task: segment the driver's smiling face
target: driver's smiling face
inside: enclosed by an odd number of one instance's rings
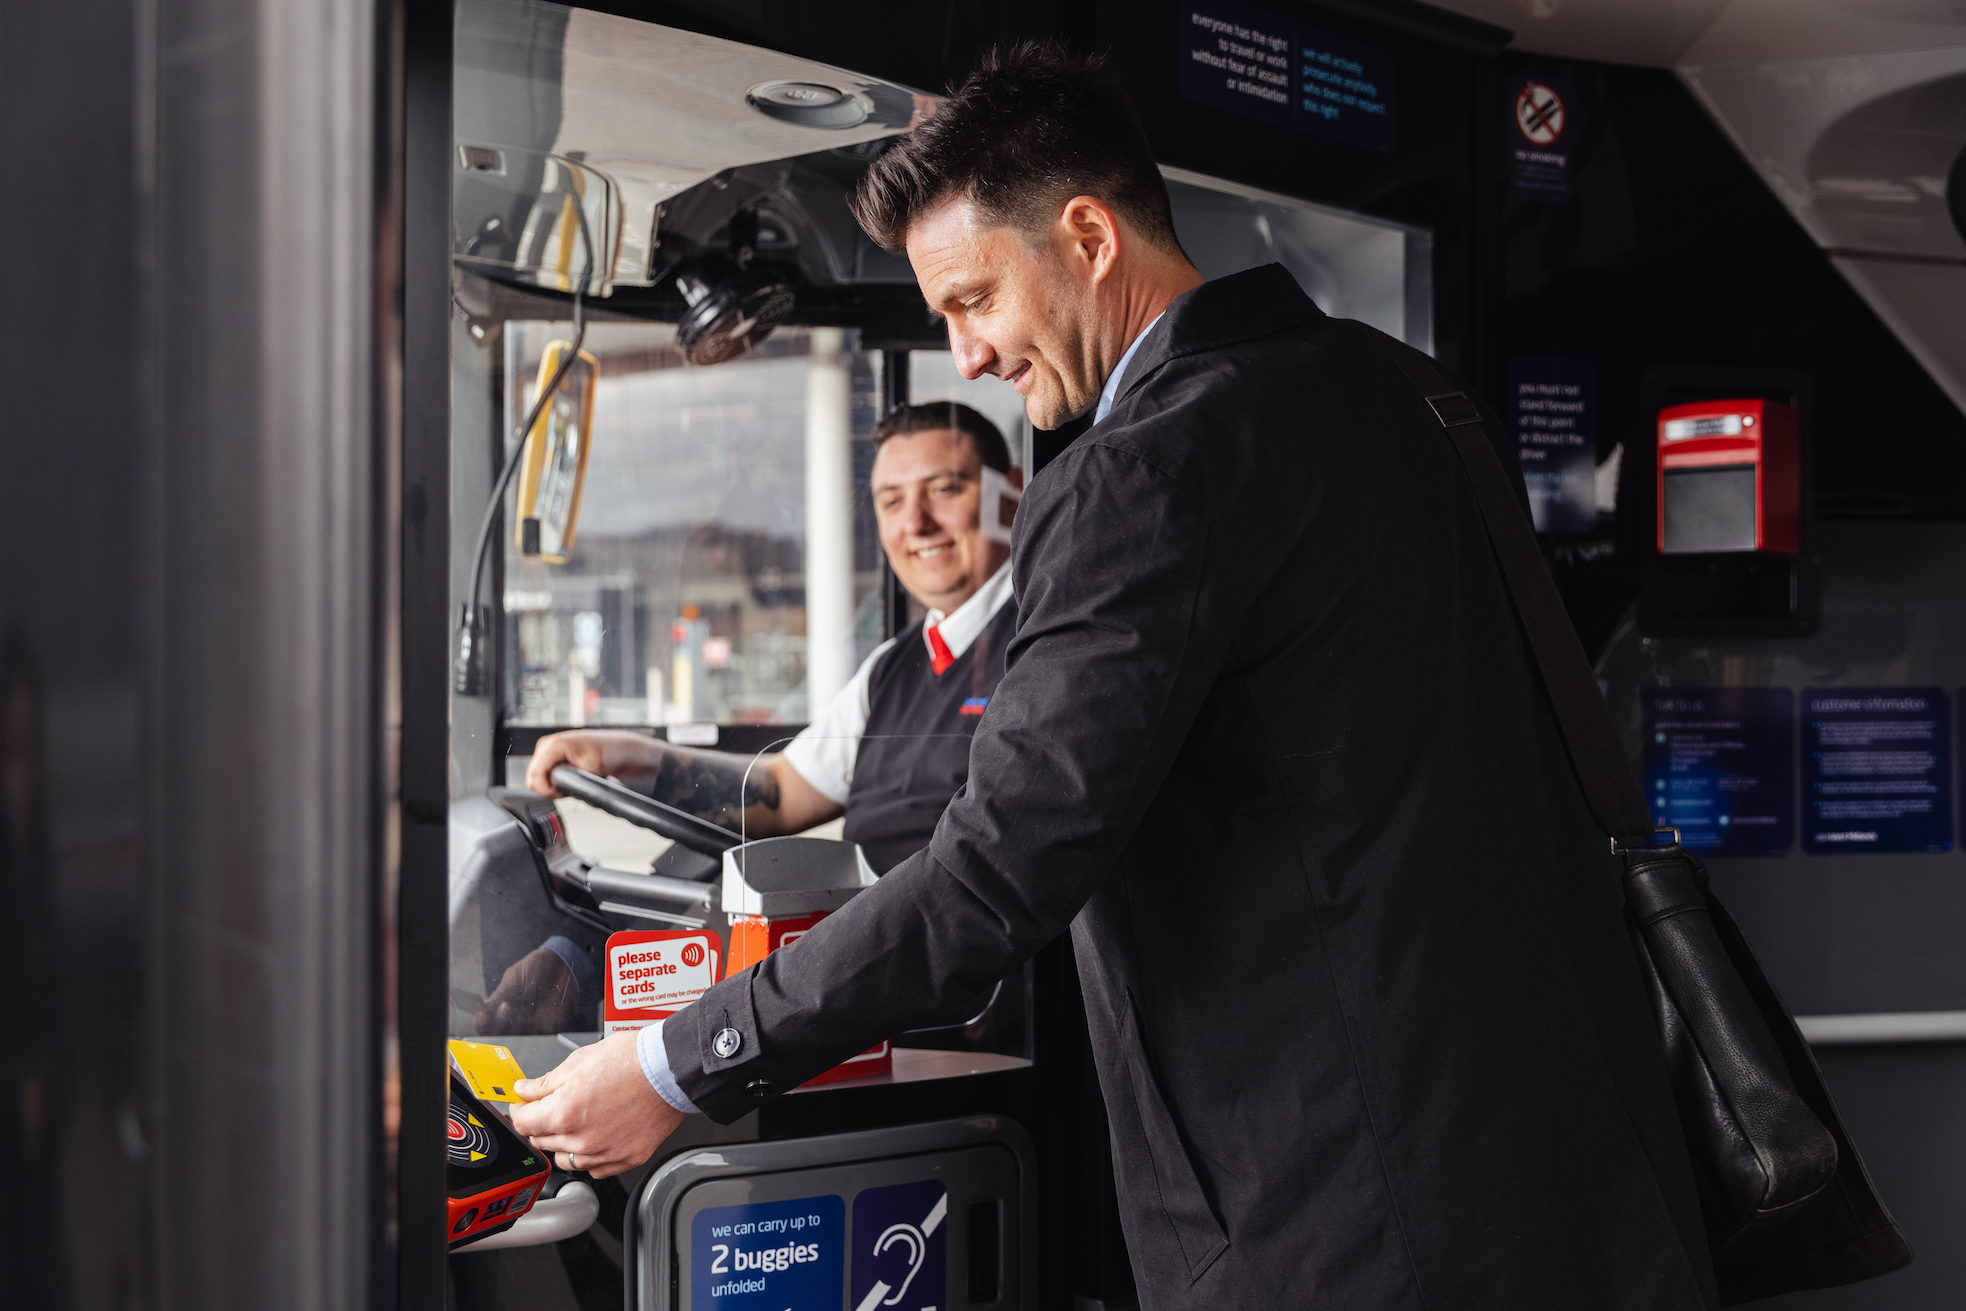
[[[879,534],[893,571],[907,591],[926,606],[951,613],[990,579],[1007,556],[1008,548],[983,534],[980,516],[982,465],[973,440],[953,428],[892,435],[879,446],[870,480]]]

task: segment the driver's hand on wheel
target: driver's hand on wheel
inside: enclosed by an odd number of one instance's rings
[[[559,1169],[584,1171],[598,1179],[621,1173],[647,1161],[685,1118],[655,1091],[642,1070],[636,1046],[639,1031],[626,1030],[573,1052],[562,1064],[539,1078],[519,1081],[513,1088],[526,1102],[512,1107],[511,1122],[537,1149],[550,1153]]]
[[[508,968],[474,1017],[478,1034],[515,1035],[552,1034],[573,1029],[579,989],[575,978],[560,955],[544,945],[532,951]]]
[[[551,734],[538,740],[529,762],[525,780],[527,788],[545,797],[561,796],[550,780],[551,769],[563,763],[602,777],[654,774],[660,762],[661,744],[645,735],[621,730],[581,729]]]

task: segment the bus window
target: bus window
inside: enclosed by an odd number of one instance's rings
[[[945,350],[910,350],[908,378],[911,405],[937,401],[954,401],[971,407],[986,416],[1004,434],[1014,464],[1029,473],[1033,463],[1029,446],[1031,425],[1025,414],[1022,397],[1000,380],[987,375],[971,380],[963,378],[955,366],[951,352]]]
[[[1357,319],[1429,354],[1432,349],[1432,237],[1428,232],[1178,169],[1164,167],[1176,231],[1183,247],[1202,275],[1210,280],[1273,262],[1283,264],[1324,312],[1335,317]]]

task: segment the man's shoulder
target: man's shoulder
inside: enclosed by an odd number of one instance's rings
[[[1261,442],[1282,424],[1299,430],[1365,387],[1377,386],[1375,361],[1361,351],[1360,324],[1320,316],[1278,326],[1270,332],[1162,355],[1082,442],[1132,454],[1173,474],[1196,458],[1233,457],[1241,445]]]
[[[1176,298],[1167,311],[1164,329],[1145,344],[1142,363],[1152,366],[1160,360],[1227,349],[1327,321],[1326,316],[1283,265],[1272,263],[1201,284]]]

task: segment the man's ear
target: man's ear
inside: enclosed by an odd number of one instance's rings
[[[1102,281],[1113,269],[1121,252],[1122,240],[1119,224],[1112,209],[1096,197],[1082,195],[1070,198],[1061,209],[1059,226],[1075,262],[1081,265],[1094,283]]]

